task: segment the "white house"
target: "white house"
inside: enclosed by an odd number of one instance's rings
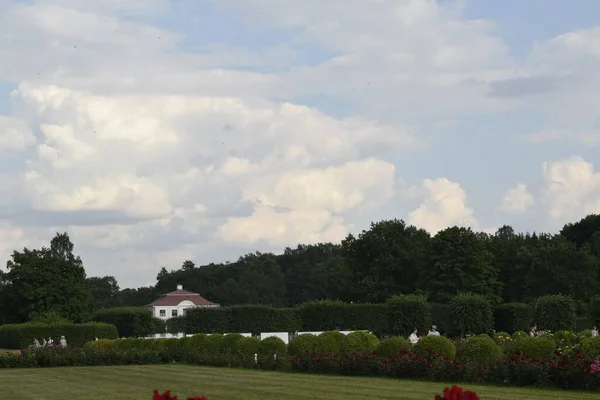
[[[145,306],[146,308],[150,310],[153,316],[165,320],[174,317],[185,315],[187,310],[194,307],[218,307],[219,305],[209,301],[198,294],[184,290],[182,285],[177,285],[177,290],[163,295],[153,302]]]

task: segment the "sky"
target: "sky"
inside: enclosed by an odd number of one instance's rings
[[[435,233],[449,226],[464,226],[491,233],[506,223],[521,231],[557,231],[566,223],[600,211],[600,109],[595,101],[600,88],[600,25],[596,25],[600,4],[597,0],[326,0],[127,0],[52,0],[22,1],[0,0],[0,188],[0,264],[16,249],[46,246],[56,232],[68,231],[90,276],[115,275],[122,288],[153,284],[160,268],[177,269],[187,258],[199,263],[233,261],[249,251],[278,252],[301,243],[335,242],[368,228],[371,221],[397,218]]]

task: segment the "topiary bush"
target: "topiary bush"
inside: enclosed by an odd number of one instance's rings
[[[316,346],[315,351],[318,353],[339,353],[342,348],[345,341],[345,335],[337,331],[327,331],[320,334],[316,337],[315,346]]]
[[[67,342],[70,347],[81,347],[86,343],[93,340],[97,337],[103,339],[115,339],[117,336],[117,328],[113,325],[95,322],[82,324],[51,324],[39,323],[9,324],[0,326],[0,348],[9,349],[21,349],[33,344],[35,337],[41,342],[43,338],[52,338],[56,342],[63,334],[66,338]]]
[[[375,349],[379,343],[379,339],[374,335],[368,332],[356,331],[352,332],[345,336],[343,344],[343,348],[353,352],[358,352],[371,351]]]
[[[575,333],[570,331],[566,331],[562,330],[564,331],[559,331],[553,334],[553,338],[558,346],[572,346],[578,343],[579,341],[578,335]]]
[[[493,328],[493,316],[492,307],[489,301],[483,296],[475,294],[460,294],[451,299],[450,305],[450,312],[453,329],[453,331],[457,333],[462,337],[468,334],[486,334],[491,332]]]
[[[593,337],[582,339],[580,347],[582,355],[588,359],[592,360],[600,356],[600,336],[598,336],[591,338]]]
[[[446,338],[442,336],[425,336],[420,339],[414,346],[414,351],[418,354],[423,355],[427,355],[430,351],[436,354],[442,355],[446,357],[451,359],[455,358],[456,354],[456,348],[453,342]]]
[[[410,343],[407,339],[400,337],[394,337],[382,340],[376,347],[376,352],[383,356],[396,355],[404,350],[408,350],[412,347]]]
[[[510,334],[506,332],[499,332],[495,334],[495,341],[498,345],[503,346],[507,343],[512,341],[513,340]]]
[[[312,334],[301,334],[294,337],[290,342],[288,346],[288,353],[293,356],[301,355],[309,351],[316,351],[316,345],[317,337]]]
[[[457,352],[462,360],[464,360],[470,363],[487,365],[493,363],[502,358],[502,351],[498,344],[493,339],[486,335],[481,335],[479,336],[474,336],[460,342],[457,346]]]
[[[553,332],[563,330],[574,331],[576,323],[576,304],[572,297],[560,294],[541,296],[535,301],[534,306],[535,319],[540,329],[549,330]]]
[[[257,366],[257,355],[259,351],[261,344],[260,338],[252,337],[242,337],[236,344],[240,367],[247,368],[253,368]]]
[[[451,319],[451,309],[449,304],[445,304],[429,303],[429,307],[431,318],[432,324],[436,325],[438,331],[448,336],[454,336],[456,333],[452,331],[453,325]]]
[[[513,341],[516,341],[529,337],[529,336],[526,332],[522,331],[517,331],[513,333],[512,337]]]
[[[286,363],[287,347],[284,341],[277,337],[267,337],[261,341],[258,353],[258,364],[260,368],[272,370],[283,367],[282,366]]]
[[[391,298],[386,302],[387,314],[390,328],[392,335],[407,336],[415,329],[422,331],[426,331],[431,325],[431,320],[430,309],[427,303],[427,297],[409,294],[410,295],[398,295]]]
[[[496,331],[500,331],[512,333],[520,330],[527,329],[533,321],[533,309],[529,304],[521,303],[505,303],[496,306],[494,310],[494,326]]]
[[[556,345],[553,340],[548,340],[547,338],[539,337],[526,337],[513,342],[508,346],[505,347],[505,354],[508,356],[512,356],[518,353],[535,360],[544,360],[552,358],[555,356]]]
[[[92,317],[92,321],[101,322],[114,325],[117,329],[119,337],[142,337],[147,336],[154,332],[155,328],[155,323],[150,311],[142,307],[118,307],[112,308],[102,309],[94,313]]]

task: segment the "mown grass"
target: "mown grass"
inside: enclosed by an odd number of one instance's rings
[[[96,399],[151,400],[154,389],[164,390],[171,389],[182,400],[191,394],[204,395],[211,400],[231,400],[235,399],[254,400],[296,400],[313,399],[330,400],[431,399],[446,386],[441,383],[432,383],[387,379],[324,376],[247,370],[223,369],[178,365],[147,366],[81,367],[0,370],[0,399],[21,400],[47,400],[70,399],[87,400]],[[561,400],[588,399],[600,399],[600,394],[549,390],[502,388],[486,386],[463,385],[468,389],[476,391],[482,400],[504,399]]]

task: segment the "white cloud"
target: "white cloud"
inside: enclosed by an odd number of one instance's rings
[[[542,166],[542,174],[544,181],[543,195],[545,203],[548,209],[548,213],[551,218],[563,222],[574,220],[591,213],[600,213],[600,172],[595,172],[592,164],[586,161],[581,157],[572,157],[561,161],[549,162],[544,162]]]
[[[453,182],[445,178],[440,178],[435,180],[425,179],[422,184],[425,199],[421,205],[409,214],[408,223],[421,227],[434,234],[447,227],[452,226],[460,226],[478,228],[478,221],[473,215],[473,210],[468,206],[466,193],[457,182]]]
[[[0,154],[9,151],[22,150],[34,144],[35,142],[35,137],[25,122],[12,117],[0,115]]]
[[[530,209],[535,203],[534,197],[529,191],[526,184],[519,183],[516,187],[508,190],[505,194],[502,199],[501,210],[511,213],[524,213]]]

